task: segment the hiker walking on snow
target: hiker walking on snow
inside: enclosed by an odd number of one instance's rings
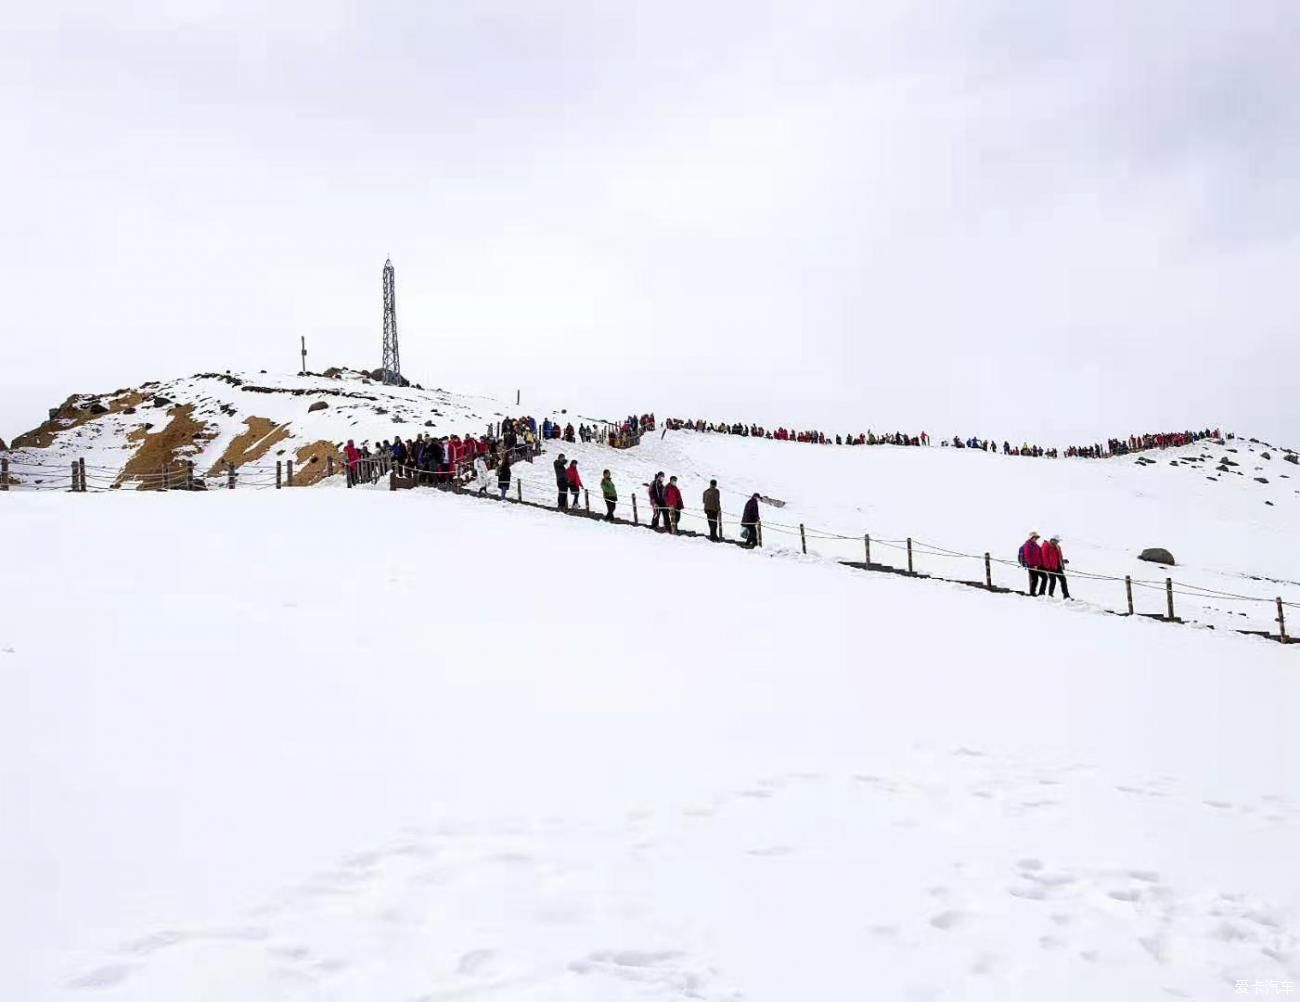
[[[1064,557],[1060,545],[1060,536],[1053,535],[1047,543],[1041,545],[1041,556],[1042,566],[1049,596],[1054,596],[1056,587],[1059,581],[1063,599],[1070,599],[1067,581],[1063,571],[1068,562]]]
[[[659,527],[659,522],[662,515],[667,526],[667,519],[665,493],[665,486],[663,482],[663,471],[657,473],[649,486],[649,498],[652,510],[652,517],[651,528],[657,531]]]
[[[1040,537],[1037,532],[1031,532],[1028,539],[1022,545],[1018,554],[1018,558],[1020,565],[1028,570],[1030,591],[1029,596],[1035,597],[1043,593],[1046,589],[1047,575],[1043,573],[1042,548],[1038,541]]]
[[[609,470],[604,470],[600,486],[607,510],[606,521],[613,522],[615,509],[617,504],[617,492]]]
[[[665,491],[665,503],[668,509],[666,520],[670,533],[677,535],[681,512],[685,506],[680,490],[677,485],[677,476],[671,476]]]
[[[569,486],[566,465],[566,458],[562,452],[553,464],[558,492],[557,509],[568,511],[568,494]]]
[[[708,524],[710,541],[720,541],[721,501],[716,479],[713,479],[703,494],[703,506]]]
[[[742,513],[742,537],[747,547],[752,548],[759,544],[761,525],[759,510],[760,495],[755,492],[746,503]]]
[[[500,499],[505,500],[510,485],[512,472],[511,468],[512,464],[511,460],[508,454],[501,458],[497,471],[497,484],[500,494]]]
[[[578,469],[578,462],[575,460],[570,462],[569,466],[566,472],[566,477],[569,489],[571,493],[571,506],[572,510],[577,510],[578,506],[579,492],[583,485]]]

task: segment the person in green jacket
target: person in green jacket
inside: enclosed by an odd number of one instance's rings
[[[612,481],[610,470],[604,470],[602,480],[600,485],[607,509],[606,521],[614,521],[614,514],[617,502],[617,494],[615,486]]]

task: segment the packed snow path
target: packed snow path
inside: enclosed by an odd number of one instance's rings
[[[946,999],[1223,997],[1241,980],[1298,981],[1299,687],[1292,651],[1247,639],[1090,615],[809,562],[586,524],[520,508],[507,519],[490,506],[446,494],[319,490],[283,494],[24,496],[6,498],[5,622],[0,629],[0,981],[7,997],[39,1000],[504,999]]]

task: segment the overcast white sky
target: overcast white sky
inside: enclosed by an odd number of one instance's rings
[[[404,373],[426,384],[620,414],[630,409],[859,430],[884,427],[1055,441],[1214,422],[1300,444],[1296,291],[1300,286],[1300,8],[1294,0],[1007,2],[596,0],[457,2],[183,0],[81,3],[0,1],[0,107],[6,139],[0,161],[0,438],[36,425],[63,397],[212,369],[296,369],[299,335],[307,336],[311,367],[380,364],[380,270],[387,254],[396,264]]]

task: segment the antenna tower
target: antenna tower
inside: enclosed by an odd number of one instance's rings
[[[395,300],[395,272],[390,258],[385,264],[383,270],[383,348],[382,371],[383,382],[387,384],[397,384],[401,383],[399,350]]]

